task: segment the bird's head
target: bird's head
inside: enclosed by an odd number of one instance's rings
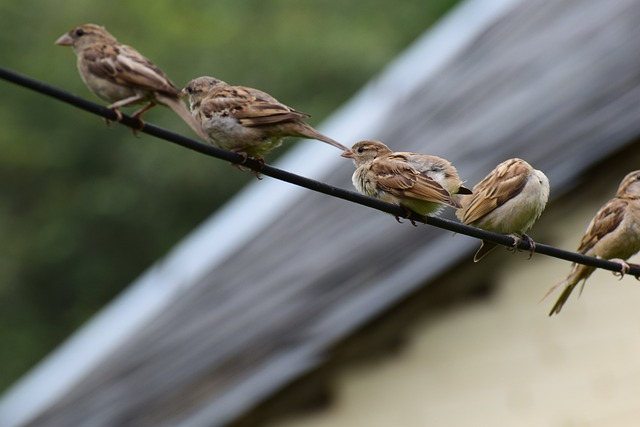
[[[358,166],[372,161],[377,158],[392,152],[386,145],[379,141],[371,140],[364,140],[366,141],[361,141],[353,145],[351,149],[345,151],[341,156],[343,157],[352,159],[355,165]]]
[[[640,170],[639,170],[628,173],[625,177],[621,183],[618,189],[616,196],[619,197],[627,197],[640,198]]]
[[[182,89],[182,93],[188,98],[192,107],[200,102],[207,94],[213,88],[226,85],[226,83],[213,77],[206,76],[202,76],[192,80]]]
[[[56,40],[55,44],[62,46],[70,46],[77,50],[96,43],[117,43],[117,41],[104,27],[93,24],[83,24],[72,29],[67,33],[66,33]]]

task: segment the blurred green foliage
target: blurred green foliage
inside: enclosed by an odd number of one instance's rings
[[[3,200],[0,206],[0,391],[6,388],[97,311],[253,177],[231,168],[228,164],[144,135],[137,139],[123,126],[106,127],[98,117],[0,80],[0,187]],[[101,103],[81,83],[71,49],[54,46],[56,38],[77,24],[89,22],[105,25],[121,42],[132,45],[166,71],[178,86],[199,75],[214,75],[230,83],[262,88],[293,108],[313,114],[312,125],[345,101],[456,2],[452,0],[359,1],[287,0],[204,1],[179,2],[140,0],[129,2],[65,2],[0,0],[0,65]],[[169,109],[158,107],[145,115],[146,120],[193,137],[192,133]]]

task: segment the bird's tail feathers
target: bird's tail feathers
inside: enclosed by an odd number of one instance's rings
[[[300,123],[299,134],[303,137],[314,139],[324,142],[337,148],[343,151],[347,151],[348,149],[347,147],[332,139],[322,134],[309,125],[305,123]]]
[[[478,262],[498,245],[496,244],[488,241],[482,240],[481,246],[480,247],[474,256],[473,262]]]
[[[555,314],[559,314],[567,300],[577,284],[578,283],[571,283],[566,279],[561,281],[549,289],[543,297],[541,301],[545,299],[548,295],[555,291],[558,287],[565,286],[561,294],[549,312],[549,317]]]
[[[173,110],[177,115],[181,117],[184,122],[201,138],[206,142],[208,141],[208,136],[198,121],[194,118],[185,105],[180,99],[176,99],[159,94],[157,94],[156,98],[158,102],[165,105]]]
[[[578,283],[582,282],[582,285],[580,289],[579,296],[581,294],[587,279],[593,271],[593,268],[579,264],[574,264],[570,273],[565,279],[556,284],[547,291],[541,300],[543,300],[558,288],[565,286],[561,294],[549,313],[549,316],[560,313],[561,310]]]

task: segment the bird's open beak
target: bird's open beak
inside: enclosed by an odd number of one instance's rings
[[[55,44],[57,45],[64,46],[70,46],[73,44],[73,40],[71,36],[67,33],[62,36],[56,40]]]
[[[352,159],[353,159],[354,156],[352,151],[350,149],[345,151],[341,154],[341,157]]]

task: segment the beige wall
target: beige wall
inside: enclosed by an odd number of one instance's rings
[[[588,282],[581,297],[573,295],[559,316],[550,319],[547,314],[557,294],[539,303],[546,290],[568,272],[569,263],[537,254],[529,262],[525,253],[513,255],[498,248],[488,261],[500,266],[497,278],[497,290],[491,297],[457,306],[434,319],[432,316],[408,327],[408,344],[394,356],[364,363],[339,374],[334,383],[335,401],[328,409],[272,423],[271,427],[299,427],[480,426],[640,426],[640,283],[630,276],[620,281],[609,272],[596,271]],[[620,180],[629,171],[640,167],[638,154],[629,151],[607,162],[608,167],[595,169],[589,176],[591,182],[550,208],[530,233],[534,239],[568,249],[576,248],[586,226],[601,204],[613,195]],[[469,260],[468,268],[483,271]]]

